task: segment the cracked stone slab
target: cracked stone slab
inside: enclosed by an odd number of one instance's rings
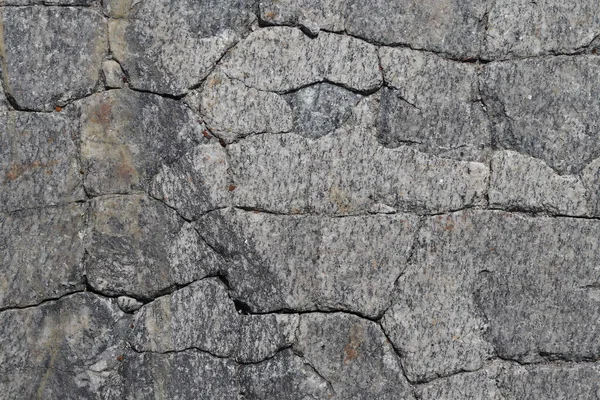
[[[298,400],[312,398],[327,399],[331,393],[325,381],[300,357],[293,354],[291,350],[284,350],[273,357],[261,363],[242,365],[227,359],[220,358],[195,350],[188,350],[180,352],[164,354],[148,353],[128,355],[124,361],[124,381],[128,383],[125,387],[124,398],[128,400],[155,399],[160,396],[176,399],[210,399],[237,400],[242,397],[247,399]]]
[[[559,175],[541,160],[537,159],[512,151],[495,152],[492,158],[489,197],[489,203],[491,207],[509,210],[522,210],[534,212],[549,212],[554,214],[578,216],[588,215],[588,195],[585,187],[580,178],[570,175]]]
[[[323,33],[313,40],[298,29],[283,27],[271,27],[255,31],[228,53],[221,64],[222,71],[231,78],[240,80],[249,86],[261,90],[279,92],[294,90],[313,83],[329,81],[357,91],[370,92],[381,86],[382,82],[376,47],[359,39],[332,33]]]
[[[524,362],[543,361],[543,355],[568,359],[597,359],[597,331],[598,297],[596,292],[599,224],[595,221],[582,219],[522,216],[518,214],[493,211],[472,211],[432,217],[426,220],[418,238],[412,264],[399,281],[396,300],[382,320],[382,325],[401,354],[407,376],[413,381],[425,381],[463,371],[477,371],[492,354]]]
[[[363,96],[338,86],[327,83],[321,83],[306,87],[285,95],[285,99],[289,104],[291,108],[293,117],[293,128],[294,132],[305,137],[313,139],[318,139],[331,133],[341,126],[351,117],[353,108],[357,106]]]
[[[93,195],[128,193],[147,190],[152,178],[158,174],[162,165],[170,165],[179,159],[195,146],[208,141],[202,134],[202,126],[195,115],[183,104],[160,96],[125,89],[109,91],[93,95],[81,102],[81,154],[87,192]]]
[[[86,207],[77,203],[64,206],[15,212],[10,214],[0,214],[0,309],[8,307],[21,307],[38,303],[46,299],[59,297],[68,293],[82,289],[86,286],[82,262],[84,251],[84,242],[86,214]]]
[[[215,142],[207,145],[199,145],[174,163],[170,165],[163,165],[158,173],[150,184],[150,195],[161,200],[169,206],[177,210],[180,215],[189,220],[193,220],[211,210],[230,205],[231,199],[231,194],[227,172],[229,164],[226,152],[221,145]]]
[[[297,315],[240,315],[236,310],[233,302],[228,296],[225,286],[215,278],[196,282],[169,295],[162,297],[143,307],[137,315],[134,329],[129,340],[136,351],[150,351],[155,352],[178,351],[194,348],[204,351],[219,357],[228,357],[241,362],[259,362],[271,357],[280,350],[291,345],[298,320]]]
[[[476,58],[484,35],[485,21],[488,5],[485,1],[438,0],[391,2],[381,0],[365,2],[357,1],[328,0],[324,1],[306,0],[295,1],[289,0],[266,0],[261,3],[261,19],[269,24],[300,25],[315,35],[321,30],[339,32],[344,31],[353,36],[359,37],[368,41],[388,45],[402,44],[415,48],[444,53],[457,58]]]
[[[52,302],[45,303],[37,307],[18,310],[8,310],[0,313],[0,359],[0,389],[6,398],[78,399],[83,398],[120,398],[120,382],[117,372],[120,357],[125,351],[125,343],[123,334],[127,320],[113,301],[101,298],[90,293],[77,293]]]
[[[473,399],[506,400],[496,382],[499,372],[500,366],[495,364],[475,372],[462,372],[446,378],[441,378],[425,384],[417,386],[416,391],[420,400],[440,400],[444,399],[462,400]],[[521,397],[513,397],[516,399]]]
[[[494,224],[496,238],[501,238],[503,242],[489,242],[488,262],[478,268],[488,271],[480,274],[477,280],[476,300],[489,323],[488,337],[500,357],[525,362],[542,362],[547,359],[582,360],[597,360],[600,356],[599,327],[597,322],[600,312],[600,275],[598,268],[600,257],[600,247],[598,240],[600,233],[600,224],[595,220],[541,217],[532,219],[515,215],[499,214],[495,219],[486,218],[484,223]]]
[[[117,18],[109,21],[110,44],[113,54],[127,72],[131,86],[146,91],[172,95],[182,95],[205,78],[225,53],[243,36],[250,31],[250,27],[256,18],[254,12],[254,0],[213,0],[201,2],[190,0],[178,1],[149,0],[141,1],[121,0],[105,1],[105,9],[108,14]]]
[[[7,212],[22,209],[62,204],[85,199],[77,153],[78,149],[74,141],[78,135],[78,127],[75,119],[59,113],[12,112],[0,112],[0,185],[0,211]]]
[[[395,147],[405,144],[413,145],[421,151],[444,157],[462,160],[483,160],[490,146],[490,131],[489,120],[483,109],[478,91],[478,66],[447,60],[436,55],[403,48],[380,48],[379,52],[387,88],[383,89],[379,115],[378,138],[386,147]]]
[[[482,76],[484,101],[494,119],[494,141],[499,147],[517,151],[543,160],[560,174],[577,174],[589,163],[600,156],[600,103],[596,100],[600,95],[600,84],[597,77],[600,73],[600,58],[592,56],[580,56],[576,57],[556,56],[517,61],[486,64]]]
[[[597,4],[593,1],[563,2],[559,0],[527,1],[521,0],[501,0],[496,2],[489,12],[488,19],[486,37],[483,53],[485,58],[494,59],[499,59],[511,57],[528,57],[546,54],[565,54],[577,52],[589,45],[600,33],[600,16],[597,11]]]
[[[262,135],[249,137],[228,147],[233,183],[236,187],[233,193],[233,205],[287,214],[308,212],[329,215],[347,215],[377,212],[403,211],[436,213],[486,204],[485,195],[487,190],[488,168],[482,163],[456,161],[422,153],[405,146],[394,149],[383,148],[376,138],[377,99],[371,96],[359,104],[343,127],[317,141],[294,134],[276,135]]]
[[[546,398],[550,398],[558,400],[579,399],[592,399],[600,396],[600,369],[597,365],[589,363],[577,364],[568,363],[560,365],[523,366],[517,365],[503,368],[498,378],[498,385],[504,399],[515,399],[532,400]]]
[[[392,346],[376,323],[356,316],[342,313],[324,314],[301,314],[296,344],[294,344],[294,350],[302,355],[331,385],[335,393],[331,398],[339,399],[358,398],[399,399],[413,399],[411,388],[403,375],[399,361]]]
[[[274,93],[263,92],[249,87],[239,81],[229,79],[225,74],[218,72],[208,77],[200,92],[200,111],[208,128],[229,143],[248,135],[260,133],[272,133],[289,132],[292,128],[292,116],[290,107],[282,97]]]
[[[56,6],[75,6],[90,7],[99,4],[101,0],[0,0],[0,6],[26,6],[33,5]]]
[[[1,19],[0,56],[2,60],[2,66],[4,90],[20,108],[31,110],[41,110],[48,111],[73,99],[84,97],[93,91],[100,77],[101,65],[107,51],[107,28],[103,16],[91,8],[49,7],[6,7],[1,10]]]
[[[222,267],[220,257],[202,241],[192,226],[184,222],[174,211],[158,201],[142,195],[124,195],[113,197],[101,197],[91,201],[90,235],[86,249],[86,268],[88,281],[96,290],[113,295],[126,295],[140,299],[149,299],[177,285],[182,285],[218,272]]]
[[[312,399],[331,399],[335,398],[334,394],[329,385],[304,359],[294,354],[291,350],[287,349],[279,353],[274,357],[258,364],[240,365],[241,394],[244,398],[255,399],[290,400]]]
[[[199,230],[208,242],[229,260],[228,278],[232,288],[232,295],[250,306],[253,311],[264,312],[286,309],[305,311],[316,310],[351,310],[374,318],[381,314],[387,306],[395,281],[405,268],[418,222],[418,216],[404,214],[334,218],[315,216],[282,216],[264,213],[248,212],[235,209],[211,213],[199,220]]]
[[[600,157],[586,166],[582,171],[580,175],[583,184],[587,190],[588,196],[588,206],[589,214],[593,216],[600,216]]]

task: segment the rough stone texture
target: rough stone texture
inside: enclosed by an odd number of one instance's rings
[[[0,0],[0,399],[362,399],[600,399],[600,83],[600,19],[597,1],[519,0],[321,0]]]
[[[496,152],[492,158],[489,197],[490,206],[495,208],[523,210],[534,212],[550,212],[555,214],[581,216],[588,215],[587,199],[588,195],[583,183],[578,177],[571,175],[559,175],[541,160],[512,151]]]
[[[230,79],[222,73],[216,73],[208,77],[201,91],[200,110],[209,129],[227,142],[231,142],[238,139],[252,134],[290,132],[292,124],[291,110],[284,99],[274,93],[267,93],[248,87],[239,81]],[[236,110],[235,114],[230,110]]]
[[[576,53],[586,48],[600,35],[600,16],[597,11],[597,5],[592,1],[577,1],[565,3],[559,0],[547,0],[536,2],[517,0],[501,0],[496,1],[487,18],[486,41],[484,51],[485,58],[499,59],[513,57],[535,56],[546,54],[565,54]]]
[[[600,84],[597,79],[600,69],[600,58],[593,56],[570,57],[560,56],[501,63],[493,63],[486,65],[483,74],[485,102],[495,120],[494,141],[497,146],[521,152],[543,160],[551,167],[561,174],[579,173],[589,162],[600,156],[600,103],[596,101],[600,93]]]
[[[81,102],[81,152],[83,168],[85,173],[85,186],[88,193],[95,195],[136,192],[147,189],[151,180],[159,171],[162,165],[168,165],[175,162],[194,146],[207,140],[202,136],[202,127],[190,110],[176,101],[158,96],[124,89],[95,94]]]
[[[0,117],[0,153],[0,211],[7,212],[43,206],[56,205],[82,200],[85,196],[75,140],[78,135],[78,127],[74,118],[58,113],[35,113],[1,112]]]
[[[119,398],[120,380],[117,372],[120,357],[125,351],[124,333],[126,329],[127,320],[113,301],[101,298],[89,293],[79,293],[32,308],[4,311],[0,316],[0,386],[4,398],[83,399]]]
[[[381,85],[382,81],[377,55],[376,47],[358,39],[331,33],[323,33],[313,40],[297,29],[282,27],[262,29],[251,34],[228,54],[222,62],[223,72],[231,78],[240,80],[249,86],[261,90],[281,92],[297,89],[312,83],[328,81],[359,91],[373,91]]]
[[[379,118],[379,140],[388,147],[396,147],[403,144],[414,144],[419,150],[449,158],[471,160],[481,160],[490,146],[490,123],[479,100],[477,69],[476,65],[450,61],[429,53],[417,52],[402,48],[381,48],[380,55],[386,83],[389,88],[383,89]]]
[[[221,259],[202,241],[193,227],[183,221],[174,211],[158,201],[142,195],[113,196],[103,197],[94,200],[91,205],[90,234],[87,248],[86,266],[88,282],[97,290],[113,295],[128,295],[138,298],[147,299],[178,285],[185,284],[215,273],[221,269]]]
[[[101,63],[107,51],[107,33],[106,24],[101,14],[92,9],[77,9],[66,7],[5,7],[1,11],[0,57],[2,61],[2,67],[4,90],[12,97],[19,108],[34,110],[49,110],[70,100],[82,97],[92,92],[100,77]]]
[[[488,9],[486,1],[440,0],[389,2],[379,0],[366,2],[360,1],[327,0],[323,1],[307,0],[296,1],[288,0],[266,0],[261,3],[261,19],[270,24],[301,25],[313,34],[318,34],[320,29],[328,31],[346,32],[351,35],[373,42],[389,45],[401,44],[416,48],[445,53],[458,58],[477,58],[484,33],[484,22]]]
[[[125,76],[120,66],[116,61],[112,60],[108,60],[103,63],[103,74],[105,82],[105,86],[108,88],[123,88],[124,86]]]
[[[310,363],[331,385],[335,393],[335,398],[344,399],[353,398],[402,399],[413,399],[411,390],[405,378],[392,346],[376,323],[349,314],[307,314],[301,316],[297,342],[293,348],[303,355]]]
[[[111,49],[115,57],[127,72],[132,86],[142,90],[174,95],[180,95],[201,82],[230,47],[234,45],[248,31],[255,17],[253,11],[254,5],[252,0],[213,0],[200,2],[193,0],[147,0],[143,1],[121,0],[109,0],[104,3],[108,14],[119,19],[112,19],[109,24]]]
[[[0,309],[11,307],[21,307],[38,303],[46,299],[56,298],[84,287],[84,273],[82,263],[83,258],[86,212],[84,205],[72,204],[60,207],[22,211],[6,214],[0,214]]]
[[[329,310],[344,309],[375,317],[385,310],[395,281],[404,270],[417,227],[418,217],[411,215],[384,215],[338,218],[326,218],[314,216],[283,216],[234,210],[209,214],[199,221],[199,230],[213,248],[224,254],[230,260],[228,275],[234,296],[250,306],[253,311],[264,312],[284,309],[301,310]]]
[[[162,297],[143,307],[137,315],[132,333],[131,344],[138,351],[149,351],[156,352],[179,351],[192,348],[198,349],[219,357],[230,357],[241,362],[259,362],[273,356],[277,351],[291,345],[298,317],[293,315],[264,315],[241,315],[237,313],[233,301],[229,299],[225,286],[215,278],[194,283],[168,296]]]
[[[396,210],[438,213],[483,204],[488,181],[488,170],[485,165],[473,162],[461,162],[434,157],[406,147],[390,149],[381,146],[376,138],[376,101],[364,101],[356,108],[346,124],[335,132],[316,141],[297,135],[263,135],[251,137],[227,148],[230,155],[233,181],[236,188],[232,195],[234,205],[280,213],[357,214],[368,212],[392,212]]]

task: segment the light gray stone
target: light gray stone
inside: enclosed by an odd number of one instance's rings
[[[490,189],[488,194],[490,206],[496,208],[536,212],[548,212],[554,214],[578,216],[584,216],[588,214],[587,202],[588,198],[587,192],[582,182],[577,176],[567,175],[559,175],[541,160],[512,151],[502,151],[494,153],[491,163]]]
[[[190,224],[185,223],[174,211],[158,201],[142,195],[110,196],[98,198],[92,201],[89,243],[87,247],[86,267],[87,275],[90,285],[103,293],[114,295],[126,295],[139,299],[150,299],[175,287],[216,273],[222,269],[221,258],[204,243]]]
[[[306,87],[286,95],[284,95],[292,110],[294,132],[308,138],[317,139],[331,133],[344,124],[350,117],[352,113],[352,109],[363,99],[363,96],[338,86],[327,83],[322,83]]]
[[[196,219],[206,212],[229,205],[231,200],[231,194],[227,172],[229,166],[226,152],[221,145],[216,142],[208,145],[199,145],[174,163],[170,165],[163,165],[158,173],[150,184],[150,194],[176,210],[181,215],[189,220]]]
[[[582,50],[594,40],[600,32],[600,16],[597,11],[597,4],[593,1],[563,2],[559,0],[528,1],[520,0],[501,0],[495,2],[488,14],[485,46],[483,52],[485,58],[494,59],[502,59],[516,57],[528,57],[546,54],[565,54],[576,53]]]
[[[412,264],[400,279],[394,306],[383,316],[382,325],[403,357],[402,361],[409,380],[421,382],[463,371],[478,370],[487,358],[497,354],[504,359],[513,359],[522,362],[540,362],[548,357],[572,360],[597,359],[597,326],[598,301],[597,286],[598,230],[600,226],[596,221],[581,219],[524,216],[508,212],[472,211],[432,217],[425,221],[415,248]]]
[[[517,399],[530,400],[548,398],[559,400],[578,399],[595,399],[600,397],[600,369],[596,364],[586,363],[578,365],[569,363],[569,364],[532,366],[513,366],[504,368],[498,379],[498,384],[504,399]]]
[[[12,97],[19,108],[31,110],[50,110],[73,99],[84,97],[92,92],[100,77],[101,65],[107,51],[107,32],[105,19],[97,11],[89,8],[79,9],[67,7],[6,7],[1,10],[2,21],[0,43],[0,54],[3,64],[2,68],[5,92]]]
[[[26,6],[30,5],[61,6],[79,6],[88,7],[93,6],[100,3],[100,0],[0,0],[0,6]]]
[[[12,399],[39,398],[48,399],[94,399],[121,398],[120,387],[120,380],[117,373],[122,355],[125,351],[126,346],[123,334],[128,321],[113,302],[88,293],[79,293],[32,308],[0,312],[0,387],[3,398]]]
[[[331,385],[336,394],[330,398],[341,399],[355,398],[360,399],[374,398],[381,399],[413,399],[412,391],[403,375],[400,364],[392,346],[376,323],[352,315],[339,313],[331,314],[316,314],[301,315],[297,342],[294,346],[294,350],[300,353]]]
[[[142,307],[143,303],[142,302],[130,297],[124,296],[119,296],[117,299],[117,303],[119,307],[123,312],[130,313],[137,311],[138,309]]]
[[[83,187],[83,178],[77,156],[78,151],[75,141],[78,135],[77,121],[69,116],[59,113],[0,112],[0,198],[0,211],[7,212],[23,209],[62,204],[85,199]]]
[[[231,142],[248,135],[262,133],[274,133],[289,132],[292,128],[292,117],[290,108],[284,99],[277,94],[264,92],[248,87],[238,80],[231,80],[221,73],[215,73],[207,78],[200,94],[200,111],[208,128],[227,142]]]
[[[124,88],[124,80],[125,76],[120,66],[116,61],[112,60],[106,60],[103,64],[103,74],[106,88]]]
[[[227,147],[230,158],[233,183],[236,188],[233,192],[233,205],[279,213],[314,213],[332,215],[344,215],[363,214],[370,211],[378,212],[382,209],[434,213],[484,205],[488,178],[488,169],[484,164],[473,162],[461,162],[428,155],[406,147],[390,149],[381,146],[376,137],[377,99],[370,96],[357,106],[344,126],[317,141],[293,134],[253,136]]]
[[[596,101],[600,94],[600,84],[597,79],[600,69],[600,58],[592,56],[571,57],[559,56],[530,59],[512,62],[492,63],[485,65],[482,78],[483,82],[484,101],[494,119],[494,142],[499,148],[511,149],[543,160],[560,174],[577,174],[591,161],[600,156],[600,103]]]
[[[387,147],[396,147],[404,144],[413,145],[422,151],[444,157],[465,160],[483,160],[490,147],[490,125],[481,103],[478,91],[478,66],[447,60],[436,55],[403,48],[390,48],[382,47],[379,52],[386,82],[389,89],[383,89],[379,117],[378,139]]]
[[[246,399],[283,400],[326,399],[334,399],[335,395],[327,381],[314,370],[307,361],[294,354],[289,349],[281,352],[272,358],[258,364],[240,365],[241,394]]]
[[[357,91],[372,92],[382,85],[382,78],[379,68],[376,47],[363,41],[343,35],[322,32],[316,39],[311,39],[298,29],[283,27],[273,27],[258,30],[250,34],[247,38],[228,53],[220,65],[224,73],[231,78],[240,80],[249,86],[261,90],[283,92],[293,90],[317,82],[329,81]]]
[[[500,357],[525,362],[542,362],[548,359],[583,360],[597,360],[600,356],[599,334],[600,328],[596,322],[600,312],[599,273],[597,268],[600,256],[600,246],[598,242],[600,227],[599,221],[568,218],[526,218],[516,215],[503,215],[500,221],[496,218],[483,220],[481,225],[490,224],[496,228],[490,232],[495,235],[496,240],[487,244],[495,250],[489,250],[490,257],[482,269],[489,271],[478,275],[476,299],[490,326],[489,339]]]
[[[205,78],[224,54],[230,48],[244,35],[248,32],[255,17],[253,0],[213,0],[200,2],[192,0],[175,0],[171,1],[155,0],[136,1],[128,0],[107,0],[104,6],[109,15],[117,18],[110,21],[109,25],[111,49],[115,57],[127,72],[131,86],[142,90],[172,95],[182,95]]]
[[[193,348],[201,350],[220,357],[228,357],[243,362],[259,362],[271,357],[280,350],[291,345],[298,320],[298,315],[240,315],[236,310],[233,302],[228,296],[225,286],[215,278],[196,282],[167,296],[162,297],[143,307],[137,315],[130,339],[130,342],[136,351],[150,351],[155,352],[178,351]]]
[[[323,1],[307,0],[294,1],[288,0],[267,0],[261,2],[261,19],[269,24],[301,25],[313,34],[318,34],[319,30],[345,32],[368,41],[389,45],[407,45],[414,48],[443,53],[456,58],[472,59],[477,58],[485,33],[486,14],[489,9],[489,2],[483,1],[438,0],[391,2],[380,0],[366,2],[358,1],[327,0]]]
[[[232,295],[248,304],[253,311],[264,312],[286,309],[298,311],[319,310],[348,310],[373,317],[380,315],[386,308],[396,279],[404,270],[418,222],[418,217],[411,215],[402,215],[332,218],[313,216],[279,216],[270,214],[231,210],[212,213],[199,220],[199,230],[210,244],[231,261],[228,278],[232,288]]]
[[[582,182],[588,193],[588,206],[589,214],[596,217],[600,216],[600,158],[593,161],[584,168],[580,174]]]
[[[474,372],[467,372],[461,373],[445,378],[438,379],[430,383],[424,384],[417,387],[418,398],[422,400],[478,400],[482,399],[491,400],[504,400],[508,399],[503,394],[497,386],[496,380],[498,376],[499,365],[493,365]]]
[[[96,94],[84,100],[81,104],[81,154],[87,192],[92,195],[139,192],[148,189],[151,180],[160,170],[161,166],[174,163],[196,145],[208,141],[202,134],[202,126],[192,112],[180,103],[160,96],[123,89]]]
[[[85,206],[77,204],[16,212],[9,214],[0,214],[0,309],[8,307],[21,307],[39,303],[45,300],[58,297],[85,288],[85,280],[82,262],[84,253],[84,243],[86,212]]]

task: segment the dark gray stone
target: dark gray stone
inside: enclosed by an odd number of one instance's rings
[[[159,172],[162,165],[170,165],[183,156],[196,145],[208,141],[202,134],[203,127],[191,111],[178,102],[155,95],[124,89],[95,94],[81,102],[81,142],[81,154],[85,178],[85,186],[88,193],[92,195],[139,192],[147,190],[151,180]]]
[[[78,150],[75,141],[78,135],[77,121],[71,117],[60,113],[29,113],[31,112],[0,112],[0,194],[0,211],[8,212],[16,210],[68,203],[84,199],[83,180],[77,154]]]
[[[124,336],[128,320],[112,300],[104,299],[89,293],[79,293],[32,308],[0,312],[0,388],[3,398],[16,399],[40,398],[47,399],[113,399],[122,398],[118,369],[126,347]]]
[[[600,72],[600,58],[592,56],[570,57],[559,56],[518,61],[486,64],[483,73],[483,81],[484,101],[494,119],[494,142],[498,147],[514,150],[543,160],[560,174],[577,174],[589,163],[600,156],[600,104],[597,100],[600,95],[600,84],[597,77]]]
[[[142,195],[108,196],[93,200],[91,205],[90,234],[89,243],[87,247],[86,268],[88,281],[96,290],[113,295],[127,295],[137,298],[147,299],[152,298],[177,285],[182,285],[218,272],[222,267],[220,257],[211,250],[200,238],[192,226],[181,219],[174,211],[158,201]]]
[[[78,9],[67,7],[6,7],[1,10],[2,21],[0,43],[0,52],[5,92],[12,97],[19,108],[48,111],[73,99],[84,97],[93,91],[100,77],[101,65],[107,51],[107,33],[106,22],[100,13],[90,8]]]
[[[85,281],[83,265],[86,207],[77,203],[65,206],[23,211],[0,215],[0,309],[11,307],[21,307],[36,304],[48,299],[55,298],[85,288]]]
[[[284,96],[292,109],[294,132],[311,139],[317,139],[330,133],[341,126],[350,118],[353,108],[359,103],[363,96],[350,91],[338,86],[326,83],[309,86]]]
[[[199,230],[209,243],[230,261],[228,274],[233,296],[248,304],[256,313],[288,309],[300,311],[317,310],[347,310],[374,317],[378,316],[386,309],[395,281],[404,270],[419,218],[411,215],[372,216],[333,218],[310,216],[281,216],[269,214],[231,210],[212,213],[199,220]]]
[[[249,31],[251,23],[255,20],[254,0],[213,0],[200,2],[193,0],[175,0],[171,1],[155,0],[136,1],[128,0],[105,0],[105,12],[118,19],[111,20],[109,25],[111,50],[128,74],[131,86],[142,90],[173,95],[185,94],[189,89],[198,84],[207,76],[227,50]]]

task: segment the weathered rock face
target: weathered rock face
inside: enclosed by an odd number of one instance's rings
[[[600,399],[600,15],[595,1],[447,0],[363,1],[345,0],[0,0],[0,399],[425,399]]]

